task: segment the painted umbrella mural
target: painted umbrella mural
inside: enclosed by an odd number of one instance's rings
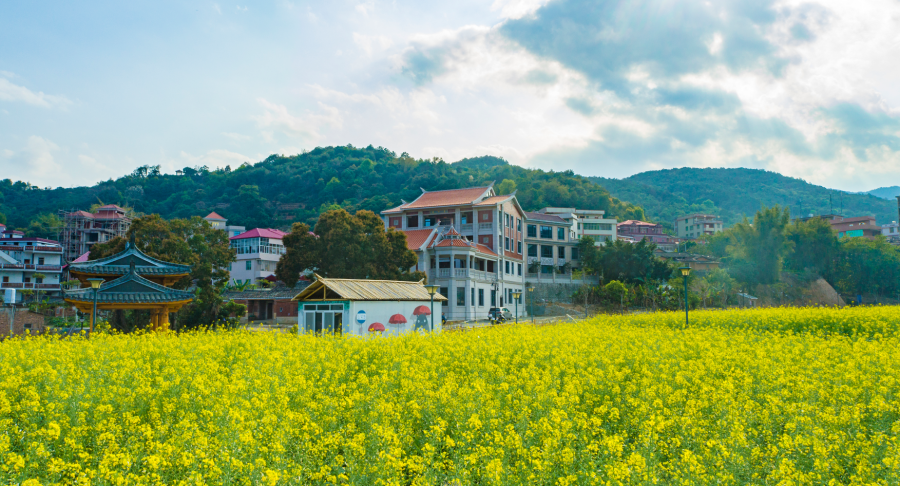
[[[431,313],[430,309],[424,305],[420,305],[414,309],[413,314],[416,318],[415,325],[415,330],[429,330],[429,324],[427,316],[429,316]]]
[[[376,322],[371,324],[368,328],[368,332],[384,332],[385,328],[383,324]]]

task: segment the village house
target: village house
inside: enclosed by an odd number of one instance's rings
[[[236,261],[231,264],[230,271],[231,282],[256,284],[257,281],[265,279],[274,282],[277,262],[285,252],[282,239],[287,234],[279,230],[267,228],[256,228],[230,238],[230,246],[237,251]]]
[[[407,235],[407,246],[417,254],[418,262],[412,270],[423,271],[428,275],[428,283],[441,286],[439,293],[447,297],[442,303],[442,311],[448,320],[473,320],[486,318],[491,307],[514,306],[513,294],[524,290],[525,214],[514,195],[496,195],[492,185],[483,187],[438,191],[424,191],[417,199],[381,212],[386,227],[402,231]],[[524,315],[524,305],[519,305],[520,314]]]
[[[60,280],[63,269],[63,248],[57,241],[39,238],[25,238],[21,231],[8,230],[5,225],[0,224],[0,287],[3,291],[5,303],[22,302],[22,290],[39,291],[45,296],[59,296],[61,291]]]
[[[677,251],[678,239],[664,233],[662,225],[635,220],[628,220],[617,224],[617,233],[620,239],[630,239],[636,243],[644,240],[648,240],[656,244],[659,249],[669,252]]]
[[[61,232],[61,241],[64,253],[63,257],[66,262],[71,262],[90,251],[92,246],[99,243],[105,243],[116,237],[124,238],[132,222],[125,209],[116,205],[105,205],[100,207],[93,213],[82,211],[67,212],[63,216],[64,225]]]

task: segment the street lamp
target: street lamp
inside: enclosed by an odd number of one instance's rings
[[[534,305],[534,296],[533,292],[536,288],[532,285],[530,285],[526,288],[530,296],[531,306],[531,310],[530,312],[532,316],[532,323],[534,324],[535,321],[533,303]]]
[[[688,317],[688,277],[690,273],[691,269],[690,267],[681,267],[680,270],[684,280],[685,294],[685,306],[686,328],[689,322]]]
[[[96,320],[97,310],[98,290],[102,284],[105,280],[101,278],[93,278],[87,279],[90,284],[93,291],[93,308],[92,319],[90,329],[91,334],[94,329],[94,325]]]
[[[516,325],[518,322],[518,303],[520,298],[522,294],[521,291],[514,291],[513,293],[513,297],[515,301],[516,317]]]
[[[434,296],[437,291],[439,287],[436,285],[426,285],[425,287],[429,294],[431,298],[431,333],[434,329],[434,311],[433,307],[434,301]]]

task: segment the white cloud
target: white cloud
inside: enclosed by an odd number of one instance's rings
[[[385,51],[393,45],[393,41],[388,37],[381,35],[370,36],[354,32],[353,37],[354,43],[362,49],[368,56],[372,56],[373,53],[379,53]]]
[[[370,13],[373,13],[375,8],[375,0],[367,0],[359,3],[355,6],[355,10],[364,16],[368,17]]]
[[[317,113],[308,113],[303,117],[293,116],[286,107],[261,98],[257,100],[264,107],[264,114],[252,117],[260,128],[265,139],[272,141],[274,137],[274,132],[279,132],[292,137],[298,137],[305,140],[315,141],[323,138],[319,131],[323,128],[340,127],[342,123],[342,118],[339,112],[335,107],[319,102]]]
[[[23,102],[29,104],[46,108],[57,107],[64,107],[71,103],[65,96],[49,95],[42,92],[34,92],[25,87],[14,84],[7,79],[0,77],[0,101]]]
[[[56,160],[55,155],[61,150],[55,143],[39,136],[29,136],[23,148],[16,150],[5,149],[3,164],[5,177],[9,177],[15,180],[21,180],[41,185],[71,185],[71,177],[60,163]]]
[[[491,11],[499,11],[502,16],[506,18],[517,19],[529,15],[533,13],[550,0],[494,0],[491,6]]]

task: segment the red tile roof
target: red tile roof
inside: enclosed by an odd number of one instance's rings
[[[67,216],[79,216],[89,218],[93,218],[94,216],[93,214],[82,210],[77,211],[72,213],[68,213]]]
[[[448,239],[444,239],[435,245],[432,246],[439,247],[464,247],[468,248],[472,246],[467,240],[460,239],[456,238],[450,238]]]
[[[112,204],[108,205],[105,205],[98,208],[98,212],[100,210],[120,210],[124,211],[124,209],[116,205]]]
[[[492,256],[500,256],[492,250],[487,246],[482,244],[476,244],[477,249],[481,252]]]
[[[204,219],[208,220],[225,221],[227,220],[215,212],[211,212],[211,213],[204,218]]]
[[[425,208],[432,207],[451,206],[468,204],[472,204],[485,194],[490,188],[490,186],[472,188],[425,192],[414,201],[403,207],[403,209]]]
[[[88,251],[83,254],[74,260],[72,263],[77,263],[90,261],[89,260],[90,251]]]
[[[282,239],[287,233],[275,229],[267,228],[256,228],[230,238],[232,240],[251,238],[263,238]]]
[[[493,205],[501,203],[511,199],[514,195],[502,195],[498,196],[494,196],[486,198],[475,205],[480,206]]]
[[[408,203],[404,202],[404,203],[397,207],[382,211],[382,214],[394,213],[398,213],[410,203]]]
[[[407,236],[407,245],[410,250],[420,250],[435,230],[434,228],[429,228],[427,229],[406,230],[402,231]]]

